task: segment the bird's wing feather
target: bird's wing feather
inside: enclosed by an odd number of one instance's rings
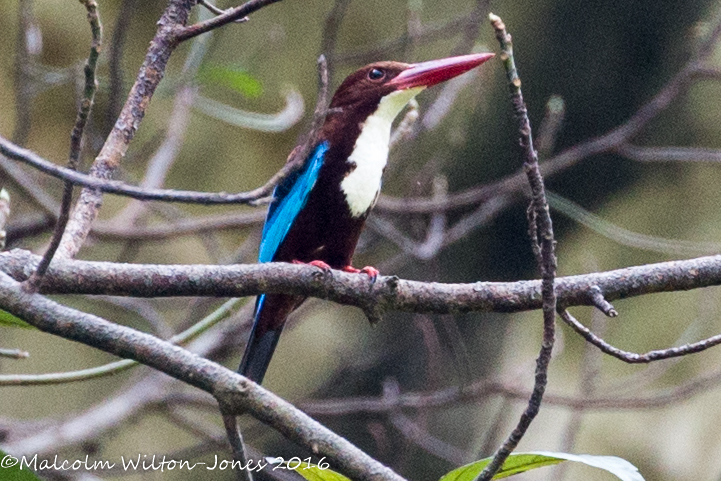
[[[328,142],[323,142],[317,146],[302,168],[287,178],[274,189],[274,200],[269,207],[260,244],[259,262],[271,262],[299,213],[305,205],[312,189],[315,184],[329,146]]]

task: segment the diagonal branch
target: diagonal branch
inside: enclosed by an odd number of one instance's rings
[[[175,40],[179,43],[227,24],[244,18],[256,11],[264,7],[277,2],[281,0],[251,0],[240,6],[226,10],[223,14],[187,27],[178,28],[174,35]]]
[[[146,109],[158,85],[164,76],[167,63],[177,44],[174,35],[175,29],[187,22],[189,12],[195,2],[191,0],[171,0],[168,6],[158,22],[158,28],[146,55],[145,59],[118,119],[106,140],[90,171],[90,176],[102,179],[110,179],[119,166],[145,114]],[[66,229],[57,256],[70,258],[74,257],[80,249],[91,229],[93,223],[97,217],[102,201],[102,191],[86,188],[81,193]]]
[[[274,428],[289,439],[331,459],[335,467],[353,479],[403,481],[401,477],[360,450],[348,441],[329,430],[280,398],[242,376],[219,365],[155,337],[58,304],[41,295],[24,292],[20,284],[4,274],[0,274],[0,303],[11,313],[22,318],[40,330],[91,346],[121,357],[133,359],[165,373],[190,385],[212,394],[219,401],[225,413],[249,412],[261,421]]]

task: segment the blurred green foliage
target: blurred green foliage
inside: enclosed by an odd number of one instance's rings
[[[18,327],[26,329],[36,329],[19,318],[5,311],[0,310],[0,327]]]
[[[242,68],[234,67],[211,65],[201,69],[198,74],[198,79],[201,83],[222,85],[247,97],[254,98],[259,97],[263,92],[263,88],[260,81]]]

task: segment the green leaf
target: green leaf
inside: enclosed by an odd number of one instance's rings
[[[324,457],[319,461],[319,465],[313,464],[306,461],[301,462],[299,458],[293,458],[289,461],[285,461],[281,458],[265,458],[270,464],[275,465],[274,469],[282,469],[294,471],[308,481],[352,481],[339,473],[333,471],[326,467],[328,464],[323,462]],[[299,461],[295,463],[294,459]]]
[[[616,476],[623,481],[644,481],[637,468],[627,461],[618,457],[610,456],[576,455],[566,453],[540,452],[516,453],[511,454],[497,474],[491,479],[500,479],[531,470],[560,463],[566,461],[579,462],[597,468],[603,469]],[[473,481],[493,458],[485,458],[485,459],[463,466],[452,471],[443,476],[440,481]]]
[[[34,329],[36,328],[21,319],[5,311],[0,310],[0,326],[6,327],[10,327],[30,329]]]
[[[216,66],[209,66],[201,69],[198,75],[198,77],[201,82],[214,84],[223,86],[250,98],[255,98],[261,95],[263,91],[262,83],[256,78],[243,69],[238,67]]]
[[[20,459],[7,454],[0,450],[0,479],[4,481],[41,481],[27,466],[20,467]]]

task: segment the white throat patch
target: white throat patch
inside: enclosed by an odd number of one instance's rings
[[[347,175],[341,184],[341,189],[344,194],[352,216],[357,217],[361,216],[373,206],[380,190],[383,171],[387,162],[392,122],[398,114],[412,98],[422,91],[426,87],[417,87],[393,92],[381,99],[376,111],[368,117],[362,125],[361,130],[348,161],[355,164],[355,169]]]

